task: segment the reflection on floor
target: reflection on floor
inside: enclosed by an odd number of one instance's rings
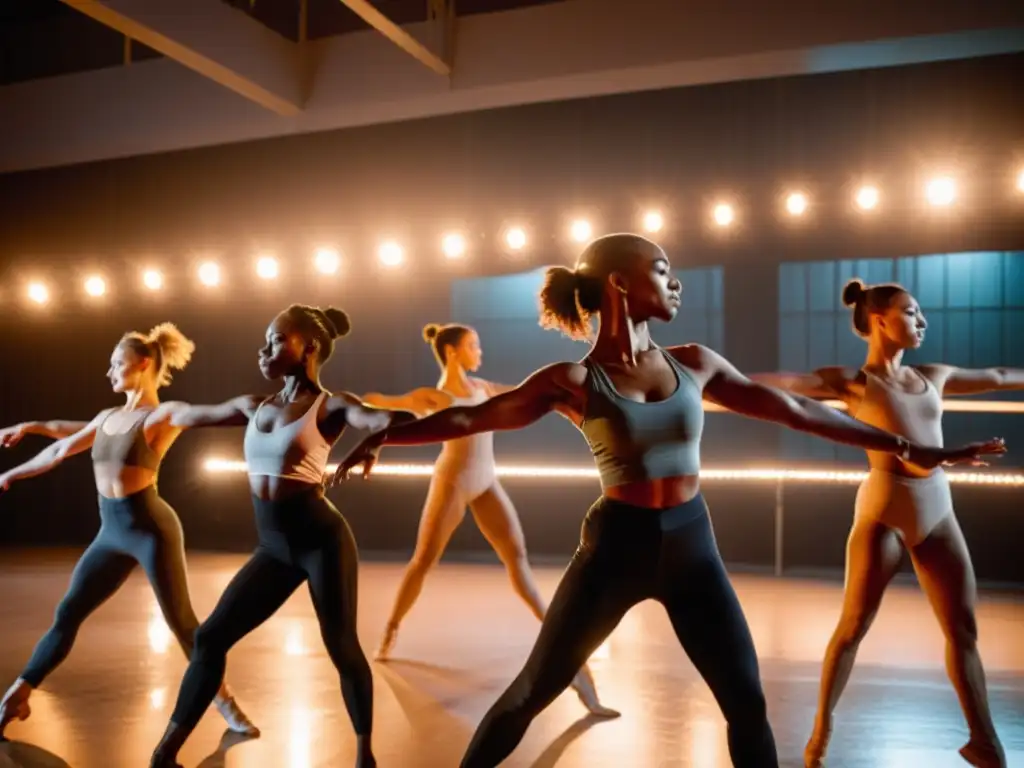
[[[375,746],[381,768],[442,768],[456,766],[479,718],[520,668],[539,626],[514,596],[499,567],[443,565],[433,574],[401,633],[393,663],[375,665]],[[84,626],[70,658],[33,698],[33,717],[8,728],[9,743],[0,744],[0,768],[143,768],[168,719],[185,664],[140,572]],[[723,721],[708,691],[680,650],[661,607],[647,602],[630,612],[592,663],[604,701],[625,713],[619,721],[590,723],[571,692],[562,696],[538,719],[507,766],[723,768],[729,766]],[[313,768],[354,764],[354,738],[341,701],[336,674],[324,654],[307,594],[299,591],[278,615],[241,643],[229,658],[228,678],[244,707],[263,730],[263,738],[239,744],[223,738],[223,723],[215,713],[206,716],[181,756],[186,767]],[[846,768],[952,768],[965,765],[955,753],[967,736],[954,694],[945,679],[942,638],[925,600],[915,587],[894,586],[862,650],[848,692],[839,709],[831,763]],[[771,717],[783,764],[796,766],[813,717],[820,660],[841,603],[838,584],[739,575],[734,580],[759,649]],[[63,552],[0,553],[0,686],[17,676],[65,588],[73,560]],[[1013,765],[1024,765],[1024,605],[1016,595],[989,595],[979,610],[981,641],[995,716]],[[367,652],[374,650],[400,576],[398,565],[365,564],[361,570],[359,632]],[[243,558],[233,556],[192,555],[190,580],[198,613],[205,617]],[[560,572],[544,568],[538,573],[545,593],[552,592]]]

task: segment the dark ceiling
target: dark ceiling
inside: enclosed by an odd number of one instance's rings
[[[90,70],[124,65],[125,49],[123,36],[73,9],[59,0],[0,0],[0,85]],[[299,40],[300,0],[206,0],[211,3],[225,2],[290,40]],[[367,25],[339,0],[307,0],[307,37],[312,40],[368,29]],[[374,0],[374,5],[394,22],[404,24],[426,20],[429,0]],[[453,0],[459,16],[553,3],[562,0]],[[136,43],[131,46],[131,61],[139,61],[161,55]]]

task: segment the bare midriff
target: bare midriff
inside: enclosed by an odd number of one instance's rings
[[[700,491],[700,475],[683,475],[652,480],[633,482],[605,488],[604,495],[608,498],[635,506],[652,509],[667,509],[686,503],[695,497]]]

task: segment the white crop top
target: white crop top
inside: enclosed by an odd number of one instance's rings
[[[323,481],[331,446],[323,437],[318,426],[318,416],[321,404],[326,396],[326,392],[322,392],[306,413],[294,422],[268,432],[261,431],[257,426],[258,414],[266,400],[260,405],[248,424],[244,439],[244,453],[248,474],[282,478],[320,485]]]

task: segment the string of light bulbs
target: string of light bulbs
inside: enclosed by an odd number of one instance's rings
[[[954,174],[940,174],[927,179],[921,187],[921,202],[933,209],[949,209],[960,199],[960,183]],[[851,207],[863,215],[876,214],[885,208],[885,196],[879,185],[865,181],[850,196]],[[743,212],[735,200],[723,198],[711,203],[707,210],[707,222],[713,228],[726,230],[741,222]],[[525,221],[502,226],[498,236],[499,246],[506,254],[516,256],[530,246],[531,232]],[[314,249],[311,264],[314,273],[322,277],[336,276],[342,269],[344,258],[339,248],[325,245]],[[809,192],[794,187],[781,197],[781,212],[788,218],[797,220],[813,214],[814,205]],[[383,269],[397,269],[407,262],[406,247],[395,237],[383,237],[376,247],[377,262]],[[448,261],[458,261],[470,255],[470,239],[464,231],[449,231],[441,234],[438,242],[441,255]],[[198,261],[194,266],[194,276],[200,287],[214,290],[226,282],[226,270],[213,258]],[[251,263],[257,280],[272,281],[282,276],[282,264],[274,253],[256,253]],[[585,244],[600,231],[588,218],[577,217],[567,221],[565,235],[571,243]],[[29,278],[24,289],[24,297],[31,305],[44,306],[53,298],[54,288],[43,278]],[[660,235],[670,223],[664,211],[652,208],[640,213],[637,222],[639,229],[652,236]],[[109,294],[111,285],[105,275],[97,273],[85,276],[81,284],[81,291],[87,299],[98,301]],[[161,291],[167,287],[167,277],[158,266],[150,264],[139,268],[138,284],[147,291]],[[1024,196],[1024,169],[1020,169],[1014,180],[1015,192]]]

